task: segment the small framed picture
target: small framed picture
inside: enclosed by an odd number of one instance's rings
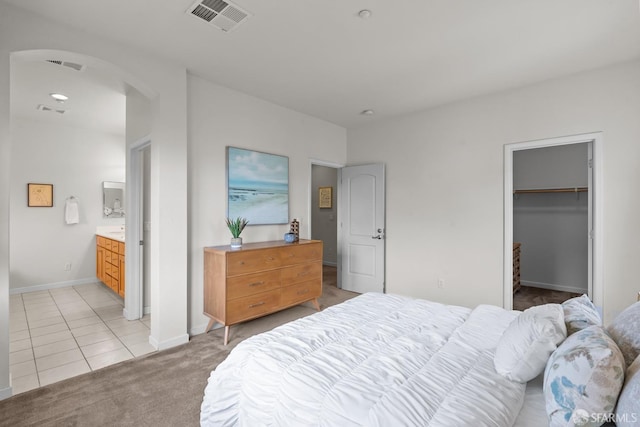
[[[330,186],[328,187],[319,187],[319,208],[332,208],[332,187]]]
[[[28,207],[53,207],[53,184],[48,184],[28,183]]]

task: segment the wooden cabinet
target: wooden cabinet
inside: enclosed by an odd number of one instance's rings
[[[125,243],[101,236],[96,236],[96,274],[99,280],[101,281],[119,295],[124,298],[125,282],[125,264],[124,260],[125,248]]]
[[[513,290],[514,294],[517,290],[519,290],[521,286],[520,279],[520,253],[521,243],[513,243]]]
[[[323,242],[315,240],[301,240],[295,243],[276,241],[244,244],[242,248],[233,250],[228,246],[204,247],[204,314],[210,318],[206,331],[217,321],[225,326],[224,344],[227,344],[230,325],[263,316],[308,301],[312,301],[316,309],[320,310],[317,298],[322,295],[322,264]]]

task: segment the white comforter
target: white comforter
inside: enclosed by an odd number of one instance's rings
[[[517,313],[492,306],[482,305],[473,310],[393,295],[370,293],[248,339],[237,346],[226,359],[211,373],[201,408],[201,426],[296,426],[305,425],[328,426],[511,426],[519,413],[524,397],[525,385],[509,381],[494,371],[493,356],[499,337]]]

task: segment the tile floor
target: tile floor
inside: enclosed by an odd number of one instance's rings
[[[26,391],[155,351],[149,343],[150,318],[146,315],[142,320],[128,321],[122,316],[123,300],[101,283],[96,283],[21,294],[10,295],[10,368],[14,395]]]

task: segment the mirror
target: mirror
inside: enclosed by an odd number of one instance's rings
[[[103,211],[104,217],[111,218],[125,217],[124,193],[125,187],[125,183],[121,182],[109,182],[105,181],[103,184]]]

